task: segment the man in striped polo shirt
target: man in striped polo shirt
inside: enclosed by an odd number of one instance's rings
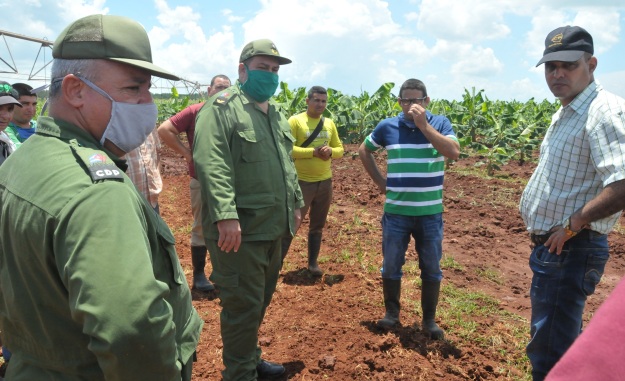
[[[398,116],[382,120],[360,146],[359,155],[367,172],[386,198],[382,220],[383,238],[382,248],[383,256],[382,276],[384,301],[386,314],[377,324],[382,328],[389,329],[399,324],[402,267],[405,262],[405,255],[411,236],[415,238],[415,247],[418,254],[422,283],[422,329],[433,339],[442,339],[445,332],[434,322],[442,277],[440,262],[442,255],[443,221],[442,193],[444,176],[445,158],[458,159],[460,147],[450,122],[445,116],[431,114],[426,109],[430,102],[424,82],[416,79],[408,79],[401,85],[398,102],[403,110]],[[382,175],[371,153],[381,148],[387,148],[387,178]]]

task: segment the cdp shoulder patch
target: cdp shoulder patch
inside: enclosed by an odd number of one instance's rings
[[[93,181],[112,179],[123,180],[124,176],[122,170],[118,168],[112,160],[102,151],[80,146],[77,142],[73,141],[70,144],[72,149],[87,168]]]
[[[224,105],[227,104],[232,97],[233,95],[233,93],[226,91],[224,91],[215,99],[214,104],[220,105]]]

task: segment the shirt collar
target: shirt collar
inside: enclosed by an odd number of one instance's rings
[[[103,151],[119,166],[124,165],[125,160],[121,159],[101,145],[91,134],[76,125],[60,119],[47,116],[40,116],[37,121],[37,134],[55,137],[65,141],[76,139],[80,146],[86,147]]]
[[[589,106],[592,101],[596,96],[598,92],[602,89],[601,85],[597,81],[593,81],[581,92],[576,96],[570,104],[566,106],[580,115],[584,113]]]

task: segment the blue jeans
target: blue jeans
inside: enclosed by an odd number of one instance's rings
[[[8,362],[10,360],[11,356],[11,352],[4,346],[2,346],[2,354],[5,362]]]
[[[405,263],[405,255],[411,236],[415,239],[415,248],[418,254],[422,281],[442,281],[440,262],[442,255],[443,224],[442,213],[424,216],[406,216],[388,213],[384,213],[382,219],[383,238],[382,247],[383,256],[382,277],[388,279],[399,280],[403,277],[402,267]]]
[[[580,334],[582,326],[582,316],[587,296],[592,295],[603,274],[609,256],[607,235],[585,230],[565,243],[561,255],[552,254],[544,245],[535,246],[530,257],[530,267],[533,272],[530,294],[532,311],[531,316],[531,339],[526,349],[527,354],[533,367],[532,374],[534,381],[543,380],[549,371]]]

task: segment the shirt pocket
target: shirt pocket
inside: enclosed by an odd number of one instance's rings
[[[242,234],[250,234],[270,231],[275,228],[271,222],[275,220],[274,215],[275,215],[276,199],[272,193],[254,193],[256,194],[241,195],[237,196],[236,202],[237,206],[237,211],[241,228]]]
[[[270,159],[275,153],[269,151],[273,146],[272,142],[264,135],[260,132],[253,129],[242,129],[237,131],[238,141],[240,148],[239,158],[236,164],[234,180],[237,196],[260,193],[272,193],[272,187],[271,180],[272,178],[272,173],[275,169],[270,164]]]
[[[268,157],[266,136],[252,128],[248,129],[240,129],[236,131],[240,139],[241,147],[241,158],[244,163],[251,163],[267,161]]]

